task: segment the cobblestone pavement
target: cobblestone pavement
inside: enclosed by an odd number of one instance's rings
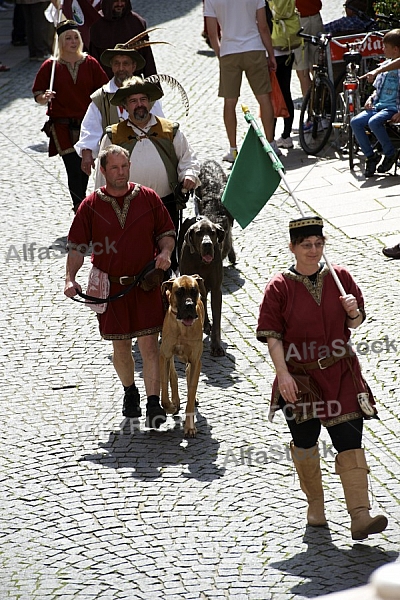
[[[341,486],[334,472],[334,456],[325,431],[322,435],[323,472],[329,529],[305,529],[305,499],[300,491],[287,450],[290,437],[280,415],[271,425],[266,417],[273,372],[265,347],[254,339],[258,308],[267,279],[288,264],[287,223],[298,212],[281,189],[246,230],[234,227],[238,266],[226,266],[223,293],[223,339],[227,357],[212,359],[206,338],[197,417],[198,438],[184,441],[181,423],[170,418],[160,431],[145,430],[143,419],[135,431],[121,416],[122,390],[112,367],[109,342],[101,341],[93,313],[63,297],[64,257],[59,245],[65,239],[72,216],[62,162],[46,156],[46,137],[39,131],[45,119],[44,108],[35,105],[29,91],[38,65],[24,60],[0,82],[2,215],[1,281],[1,363],[2,401],[0,405],[3,445],[1,456],[1,597],[23,600],[81,599],[169,599],[300,600],[365,584],[371,572],[384,563],[398,560],[400,537],[400,483],[398,419],[399,331],[398,319],[399,289],[399,263],[383,259],[380,237],[361,228],[351,237],[328,221],[326,229],[330,237],[328,252],[334,262],[348,266],[364,291],[369,319],[354,335],[366,377],[378,399],[381,421],[366,422],[364,440],[371,471],[374,511],[384,511],[390,519],[387,531],[362,543],[352,543]],[[153,35],[172,43],[155,49],[159,71],[176,76],[191,96],[190,118],[181,124],[201,158],[220,159],[227,149],[220,100],[216,98],[218,63],[200,37],[202,26],[201,4],[196,0],[137,0],[134,8],[148,19],[149,25],[163,27]],[[303,182],[302,198],[313,208],[312,198],[325,199],[327,209],[340,204],[340,193],[348,167],[335,156],[320,160],[309,159],[297,148],[283,157],[289,182]],[[396,179],[374,188],[377,201],[397,197]],[[181,117],[181,105],[166,89],[165,113],[175,119]],[[346,205],[363,200],[361,186],[346,191]],[[244,85],[243,98],[255,112],[252,96]],[[372,352],[374,340],[382,341],[383,352]],[[142,395],[141,362],[137,360],[137,369]],[[239,115],[240,135],[247,127]],[[180,387],[184,391],[183,372],[180,368]]]

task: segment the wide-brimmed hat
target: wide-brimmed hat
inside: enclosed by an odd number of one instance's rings
[[[289,223],[289,231],[291,242],[300,237],[318,236],[323,237],[323,221],[321,217],[315,215],[311,215],[292,220]]]
[[[156,85],[140,77],[134,76],[125,81],[113,96],[110,104],[118,106],[129,96],[136,94],[142,94],[147,96],[150,102],[154,102],[162,98],[163,94],[162,90]]]
[[[66,31],[71,30],[78,30],[79,32],[79,24],[76,22],[72,20],[64,20],[59,23],[56,29],[57,36],[59,36]]]
[[[131,57],[132,61],[136,63],[136,70],[141,70],[145,67],[146,62],[142,55],[137,51],[133,49],[126,48],[124,44],[118,44],[112,49],[108,49],[103,52],[100,57],[100,62],[107,67],[111,67],[112,60],[115,56],[120,55],[125,55]]]

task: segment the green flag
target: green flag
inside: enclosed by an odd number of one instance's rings
[[[283,169],[282,163],[273,155],[276,159],[273,164],[267,150],[269,143],[265,148],[254,128],[250,126],[234,164],[222,197],[222,203],[243,229],[253,220],[274,193],[282,178],[276,169]]]

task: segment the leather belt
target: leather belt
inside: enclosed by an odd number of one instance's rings
[[[318,369],[323,370],[329,367],[343,359],[349,357],[354,356],[354,353],[351,353],[347,348],[345,354],[339,356],[337,355],[333,355],[326,357],[320,358],[315,361],[307,363],[299,363],[290,358],[287,362],[293,367],[302,368],[306,370],[313,370]]]
[[[123,276],[119,277],[113,276],[109,276],[109,281],[112,283],[117,283],[121,285],[130,285],[135,283],[137,279],[137,276]]]

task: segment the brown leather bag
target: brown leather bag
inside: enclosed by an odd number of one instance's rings
[[[46,136],[50,138],[51,133],[51,129],[52,123],[51,119],[48,119],[44,124],[41,130],[41,131],[45,133]]]
[[[296,395],[298,400],[304,399],[303,398],[303,396],[310,393],[310,378],[308,375],[296,374],[291,373],[291,375],[296,382],[298,389],[298,391]]]
[[[140,281],[139,286],[145,291],[150,291],[156,288],[161,286],[165,276],[163,269],[157,268],[153,268],[143,275],[143,277]]]

